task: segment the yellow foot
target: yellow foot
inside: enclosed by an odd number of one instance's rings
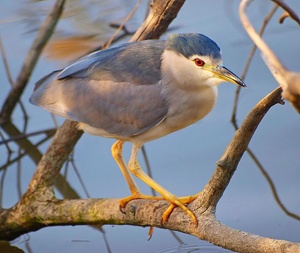
[[[127,203],[132,200],[140,199],[161,200],[166,200],[170,202],[171,204],[163,214],[162,217],[162,223],[164,223],[168,221],[169,217],[173,211],[175,207],[179,207],[187,213],[192,219],[195,225],[199,224],[198,223],[197,219],[193,212],[188,208],[185,206],[195,200],[198,195],[198,194],[192,196],[188,196],[180,197],[178,198],[174,196],[172,199],[167,199],[161,196],[152,196],[146,195],[139,193],[134,193],[132,195],[122,199],[119,201],[120,207],[120,211],[124,213],[123,209],[125,208]]]
[[[139,193],[135,193],[130,196],[124,198],[119,201],[119,203],[120,211],[124,213],[123,209],[126,207],[127,203],[133,200],[140,199],[158,200],[163,200],[165,199],[161,196],[154,196],[146,195]]]
[[[178,200],[183,204],[186,209],[181,208],[188,213],[191,217],[195,225],[199,224],[198,223],[196,216],[189,210],[185,205],[189,204],[196,199],[199,194],[194,194],[196,195],[190,196],[179,197]],[[170,216],[174,209],[175,208],[180,205],[174,204],[176,203],[171,203],[170,205],[164,213],[163,212],[162,219],[162,223],[163,223],[167,222]]]

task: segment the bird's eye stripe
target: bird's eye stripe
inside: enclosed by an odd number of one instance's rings
[[[194,59],[195,64],[200,67],[204,65],[206,63],[204,61],[199,58],[195,58],[197,59]]]

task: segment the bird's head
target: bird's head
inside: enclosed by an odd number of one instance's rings
[[[163,62],[164,68],[173,79],[174,77],[179,85],[198,86],[208,85],[213,87],[216,86],[222,82],[229,82],[243,87],[247,87],[241,79],[228,69],[222,65],[222,59],[219,46],[212,40],[204,35],[195,33],[189,33],[187,34],[176,34],[168,36],[166,49],[163,56]]]

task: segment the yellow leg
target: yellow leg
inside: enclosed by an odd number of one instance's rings
[[[124,142],[119,140],[113,144],[112,149],[112,155],[121,170],[122,173],[128,185],[132,195],[128,197],[124,198],[120,200],[120,209],[125,208],[126,204],[130,201],[136,199],[150,199],[159,200],[163,199],[162,197],[158,197],[145,195],[141,193],[131,174],[126,165],[123,158],[122,153]]]
[[[137,177],[143,181],[149,186],[163,196],[163,198],[171,203],[171,205],[162,216],[162,221],[167,221],[171,213],[176,206],[180,207],[183,210],[191,217],[195,224],[197,224],[197,220],[195,216],[191,210],[186,207],[184,202],[189,203],[194,200],[193,196],[189,197],[185,197],[181,200],[171,193],[165,189],[156,182],[145,173],[142,170],[138,162],[137,157],[138,152],[141,147],[142,146],[134,143],[133,144],[132,151],[130,159],[128,166],[129,170]],[[184,201],[184,200],[188,200],[189,201]]]
[[[132,194],[140,193],[140,191],[133,178],[125,163],[123,158],[122,153],[124,142],[119,140],[118,141],[114,143],[111,149],[112,151],[112,155],[121,170],[122,173],[129,187]]]

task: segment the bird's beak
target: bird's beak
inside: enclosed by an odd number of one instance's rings
[[[236,75],[228,69],[225,67],[221,65],[217,65],[219,66],[210,66],[208,70],[212,72],[215,76],[225,81],[238,85],[242,87],[247,87],[245,83]]]

